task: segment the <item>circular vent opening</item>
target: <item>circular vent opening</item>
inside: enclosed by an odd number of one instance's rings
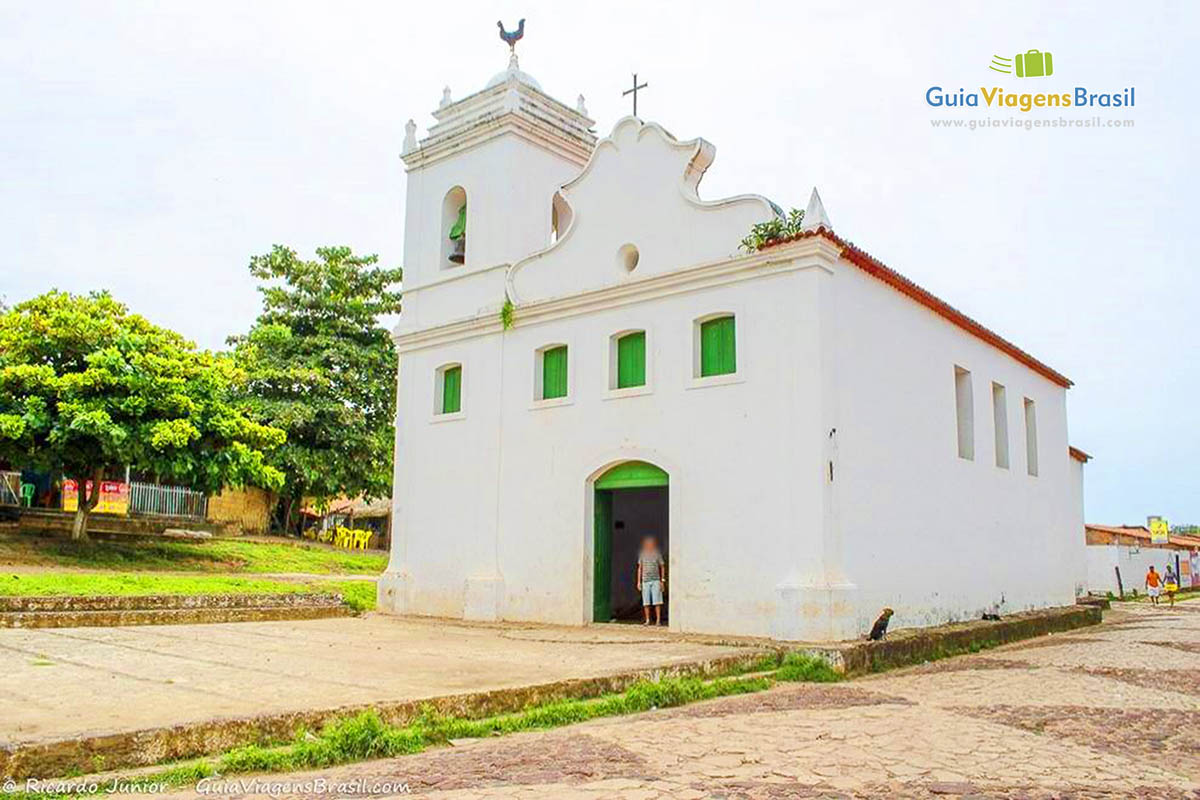
[[[638,266],[639,260],[639,252],[636,246],[632,244],[625,244],[618,251],[618,263],[623,267],[626,272],[631,272]]]

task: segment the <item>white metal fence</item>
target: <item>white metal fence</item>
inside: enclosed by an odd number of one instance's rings
[[[203,493],[183,487],[158,485],[134,481],[130,483],[130,511],[134,514],[146,514],[201,519],[206,518],[207,508],[207,496]]]

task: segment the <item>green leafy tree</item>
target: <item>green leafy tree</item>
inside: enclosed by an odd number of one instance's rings
[[[402,279],[402,270],[376,267],[377,256],[355,256],[348,247],[318,248],[316,261],[301,260],[293,250],[277,245],[270,253],[252,258],[249,271],[263,282],[264,309],[248,335],[231,338],[238,361],[251,378],[246,387],[245,407],[252,419],[287,431],[287,443],[273,452],[269,461],[286,475],[280,506],[283,529],[291,531],[293,518],[305,497],[321,502],[340,496],[387,497],[391,491],[397,358],[389,332],[379,324],[379,317],[400,312],[400,293],[390,288]]]
[[[227,485],[253,484],[271,489],[282,485],[283,475],[265,461],[264,452],[284,443],[284,431],[254,422],[233,405],[233,389],[243,378],[231,358],[200,351],[176,332],[155,326],[103,292],[79,296],[53,290],[0,314],[0,458],[38,468],[59,470],[79,486],[79,501],[72,531],[73,538],[86,538],[88,516],[97,503],[105,469],[131,469],[155,473],[201,491],[216,491]]]

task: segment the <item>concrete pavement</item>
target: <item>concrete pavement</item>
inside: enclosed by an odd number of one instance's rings
[[[569,629],[521,625],[468,625],[445,621],[369,615],[361,618],[296,621],[37,630],[0,629],[0,745],[49,741],[230,718],[399,701],[551,683],[717,658],[746,650],[697,643],[638,628],[611,626]]]

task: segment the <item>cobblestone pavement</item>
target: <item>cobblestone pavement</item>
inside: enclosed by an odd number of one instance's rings
[[[271,780],[405,781],[411,794],[434,800],[621,798],[628,800],[782,800],[786,798],[1164,798],[1200,798],[1200,614],[1200,602],[1181,604],[1171,611],[1142,606],[1112,612],[1100,627],[840,684],[785,686],[763,693],[549,731],[462,743],[452,748],[300,775],[271,776]]]

